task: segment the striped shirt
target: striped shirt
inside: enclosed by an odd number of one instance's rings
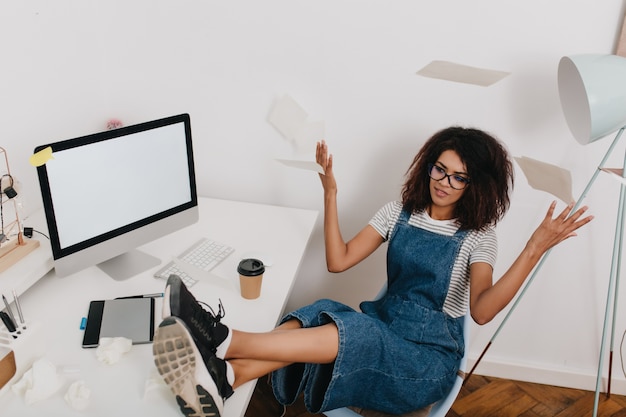
[[[470,230],[463,242],[453,267],[449,289],[443,307],[443,311],[452,317],[460,317],[467,313],[469,306],[469,268],[472,263],[485,262],[494,267],[497,255],[497,237],[494,229],[490,228],[481,231]],[[394,228],[402,210],[402,204],[399,200],[385,204],[368,223],[383,237],[384,241],[388,240]],[[453,236],[458,229],[458,224],[453,220],[433,220],[426,211],[420,211],[412,214],[409,220],[409,225],[421,228],[431,232],[447,236]]]

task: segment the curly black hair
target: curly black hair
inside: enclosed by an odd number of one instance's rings
[[[471,181],[456,205],[453,214],[463,230],[480,230],[497,223],[504,215],[510,204],[509,191],[513,189],[514,181],[513,167],[506,149],[495,137],[479,129],[452,126],[435,133],[423,146],[415,157],[406,174],[407,178],[401,193],[403,206],[411,212],[427,209],[432,203],[429,186],[428,164],[434,163],[444,151],[451,150],[457,153],[464,164]]]

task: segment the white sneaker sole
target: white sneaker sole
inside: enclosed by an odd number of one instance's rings
[[[205,367],[201,356],[186,326],[178,318],[170,317],[163,321],[156,331],[153,343],[153,351],[154,359],[157,369],[174,394],[181,410],[186,417],[220,417],[223,412],[223,400],[213,379]]]

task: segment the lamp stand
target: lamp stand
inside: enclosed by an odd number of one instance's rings
[[[613,352],[614,347],[616,315],[617,311],[619,282],[621,266],[621,259],[624,229],[624,220],[626,197],[626,184],[620,183],[620,193],[615,232],[610,274],[606,303],[598,367],[594,401],[593,417],[597,416],[600,388],[602,377],[602,371],[605,353],[604,354],[609,317],[611,306],[611,298],[613,298],[613,313],[611,321],[611,328],[607,394],[607,398],[610,397],[612,374]],[[625,154],[622,173],[623,179],[626,172],[626,154]],[[617,139],[623,133],[624,128],[621,128],[616,137]]]
[[[626,185],[622,184],[620,190],[620,194],[612,259],[604,322],[596,385],[593,417],[597,416],[597,411],[604,353],[611,298],[613,298],[613,311],[609,371],[609,378],[607,396],[610,396],[611,372],[614,341],[616,308],[617,304],[617,288],[619,284],[619,273],[621,261],[624,216],[626,212]],[[480,362],[522,299],[553,249],[549,249],[540,260],[531,275],[527,280],[519,295],[513,303],[511,307],[465,378],[464,383],[471,377]],[[626,126],[620,129],[585,188],[573,207],[572,213],[578,209],[592,187],[598,175],[616,146],[625,130]],[[623,175],[626,179],[626,155],[625,155]]]

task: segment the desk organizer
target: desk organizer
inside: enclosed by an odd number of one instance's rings
[[[36,322],[28,322],[20,324],[16,331],[12,333],[5,329],[0,329],[0,395],[3,395],[15,382],[19,381],[23,374],[32,366],[33,362],[43,355],[44,348],[44,344],[41,340],[41,333]]]

